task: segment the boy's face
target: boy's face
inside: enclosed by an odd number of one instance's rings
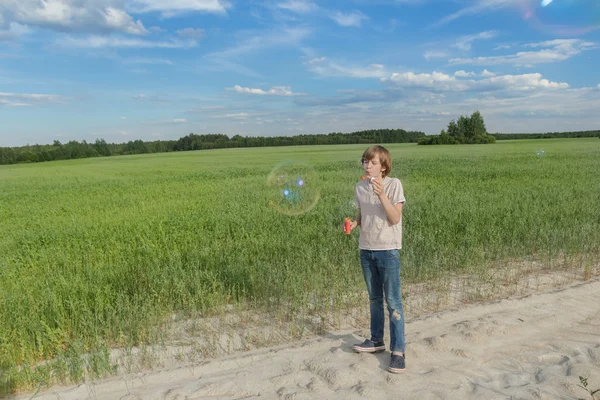
[[[375,153],[375,156],[370,160],[363,159],[363,168],[366,174],[370,177],[374,177],[381,178],[382,176],[382,172],[386,170],[381,164],[379,159],[379,155]]]

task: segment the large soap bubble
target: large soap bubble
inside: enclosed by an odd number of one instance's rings
[[[309,211],[316,205],[319,200],[320,196],[317,173],[311,166],[305,163],[293,161],[284,161],[275,167],[269,175],[267,179],[267,183],[269,194],[269,205],[277,211],[287,215],[300,215]]]

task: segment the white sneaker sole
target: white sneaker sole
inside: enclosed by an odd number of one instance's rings
[[[385,351],[385,346],[381,347],[365,348],[361,347],[353,346],[353,350],[356,352],[361,353],[374,353],[378,352]]]

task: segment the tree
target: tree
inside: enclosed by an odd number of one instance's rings
[[[470,121],[470,127],[473,131],[474,133],[474,137],[487,135],[487,132],[484,120],[479,111],[475,111],[471,116]]]
[[[96,151],[99,155],[105,156],[109,156],[111,155],[111,151],[108,145],[104,139],[96,139],[95,143],[93,146]]]
[[[422,137],[418,139],[418,144],[424,145],[429,144],[478,144],[495,143],[496,138],[487,133],[484,121],[479,111],[475,111],[470,117],[461,115],[457,120],[451,120],[448,125],[447,131],[442,130],[440,135],[434,136]]]

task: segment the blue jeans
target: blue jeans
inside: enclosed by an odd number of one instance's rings
[[[401,294],[400,270],[401,266],[398,250],[360,250],[360,255],[361,264],[370,300],[371,340],[376,341],[383,341],[384,335],[384,314],[383,301],[385,297],[389,314],[390,328],[390,350],[405,353],[404,316]]]

